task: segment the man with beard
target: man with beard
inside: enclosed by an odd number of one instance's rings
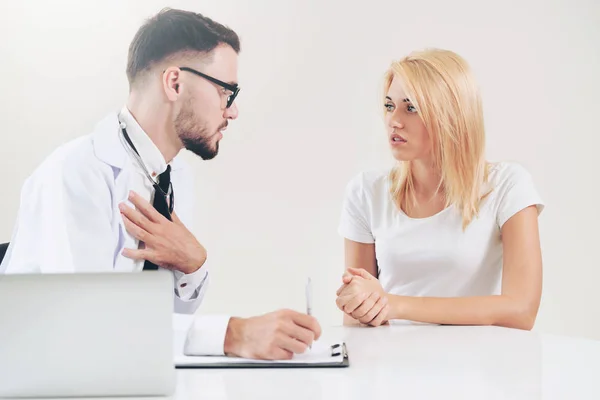
[[[184,148],[207,160],[215,157],[228,122],[237,118],[238,111],[234,101],[239,91],[237,80],[237,62],[240,44],[237,34],[228,28],[200,14],[178,10],[166,9],[144,23],[138,31],[129,48],[127,71],[130,91],[127,103],[119,112],[112,113],[99,123],[91,134],[77,139],[58,148],[29,177],[23,187],[18,218],[0,273],[34,273],[112,271],[132,272],[162,268],[171,270],[174,275],[175,313],[194,314],[201,302],[208,284],[210,258],[203,246],[186,227],[194,218],[193,180],[179,153]],[[319,324],[313,317],[289,310],[281,311],[246,319],[223,316],[196,316],[188,335],[190,353],[216,355],[225,354],[250,358],[289,359],[295,353],[302,353],[320,334]]]

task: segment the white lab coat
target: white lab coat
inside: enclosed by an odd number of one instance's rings
[[[91,134],[72,141],[58,148],[37,168],[24,184],[21,195],[19,212],[9,248],[0,267],[0,273],[44,273],[118,271],[134,272],[142,269],[143,261],[134,261],[121,255],[123,248],[138,248],[138,241],[126,231],[118,206],[120,202],[127,200],[128,192],[141,182],[137,165],[129,155],[120,139],[119,114],[112,113],[99,123]],[[178,155],[171,163],[171,177],[175,198],[175,211],[183,223],[189,227],[193,219],[194,200],[192,174]],[[177,291],[178,285],[190,276],[175,271],[175,313],[193,314],[200,304],[208,285],[207,267],[203,266],[197,274],[203,274],[200,280],[191,281],[201,283],[191,288],[194,296],[181,296]],[[146,181],[150,192],[152,185]]]

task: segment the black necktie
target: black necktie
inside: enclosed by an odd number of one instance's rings
[[[158,181],[158,185],[161,190],[155,189],[153,204],[154,208],[162,215],[169,220],[171,220],[171,216],[169,206],[169,200],[170,174],[171,166],[167,164],[167,169],[159,175]],[[146,260],[144,264],[143,270],[157,270],[158,266],[150,261]]]

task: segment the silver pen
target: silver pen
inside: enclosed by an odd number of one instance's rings
[[[308,315],[312,315],[312,287],[311,280],[309,277],[306,284],[306,314]]]
[[[308,315],[312,315],[312,285],[310,277],[309,277],[307,281],[305,290],[306,302],[306,314]],[[309,346],[310,350],[312,348],[312,344],[310,344]]]

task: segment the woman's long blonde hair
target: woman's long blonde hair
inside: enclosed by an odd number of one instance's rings
[[[438,189],[443,188],[446,206],[454,205],[462,214],[463,222],[463,229],[477,216],[482,198],[482,190],[488,179],[488,165],[484,158],[485,144],[484,119],[479,89],[466,61],[456,53],[446,50],[428,49],[423,51],[413,52],[401,60],[393,62],[385,75],[384,86],[384,97],[387,92],[395,76],[401,79],[405,93],[418,112],[432,140],[432,156],[434,168],[441,173]],[[416,200],[410,161],[402,161],[391,171],[391,193],[398,207],[410,200],[414,204]]]

